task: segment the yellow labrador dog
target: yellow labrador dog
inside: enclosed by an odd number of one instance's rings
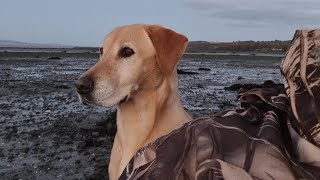
[[[114,30],[106,37],[100,50],[101,54],[100,60],[77,80],[75,84],[81,100],[84,104],[109,107],[117,105],[117,131],[113,145],[109,167],[109,171],[110,179],[117,179],[121,174],[128,162],[138,150],[151,142],[188,122],[192,119],[185,111],[180,101],[176,66],[184,51],[188,43],[188,39],[184,36],[164,27],[157,25],[150,25],[137,24],[120,27]]]

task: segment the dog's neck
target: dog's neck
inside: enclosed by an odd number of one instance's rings
[[[118,105],[117,118],[117,127],[118,129],[116,139],[119,143],[120,148],[124,159],[128,158],[128,162],[134,154],[141,148],[160,137],[169,133],[173,130],[179,128],[185,123],[191,120],[190,116],[184,109],[181,103],[178,87],[177,75],[175,74],[169,78],[165,78],[155,90],[151,90],[148,92],[136,93],[130,100],[123,104]]]

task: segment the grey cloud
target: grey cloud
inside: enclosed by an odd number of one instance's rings
[[[246,25],[259,26],[281,25],[282,24],[286,25],[301,26],[311,26],[316,27],[320,25],[320,0],[263,0],[226,0],[222,1],[208,0],[184,0],[183,2],[185,6],[192,9],[196,11],[202,15],[222,21],[224,24],[240,26],[244,24]]]

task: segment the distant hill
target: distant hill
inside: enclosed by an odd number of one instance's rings
[[[186,50],[187,53],[216,53],[231,52],[236,53],[241,52],[245,52],[276,53],[282,53],[286,52],[290,44],[290,41],[282,41],[277,40],[273,41],[245,41],[223,42],[219,42],[197,41],[190,41],[188,46]],[[0,48],[25,48],[23,49],[34,48],[34,49],[41,48],[67,48],[80,50],[93,51],[97,51],[99,47],[93,47],[73,46],[69,46],[58,44],[49,44],[31,43],[15,41],[5,40],[0,40]]]
[[[74,46],[70,46],[58,44],[50,44],[34,43],[30,43],[17,41],[5,40],[0,40],[0,47],[15,48],[71,48]]]
[[[258,52],[275,53],[280,52],[278,53],[286,52],[290,44],[290,41],[282,41],[276,40],[274,41],[246,41],[224,42],[218,42],[196,41],[191,41],[188,46],[186,52],[193,53],[206,53],[225,52]]]

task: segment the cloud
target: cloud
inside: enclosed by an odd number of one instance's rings
[[[226,0],[222,1],[212,0],[182,0],[185,6],[194,10],[202,15],[207,17],[216,19],[220,21],[225,24],[235,26],[260,26],[283,25],[298,26],[302,27],[306,26],[309,27],[319,27],[320,23],[320,0],[248,0]]]

